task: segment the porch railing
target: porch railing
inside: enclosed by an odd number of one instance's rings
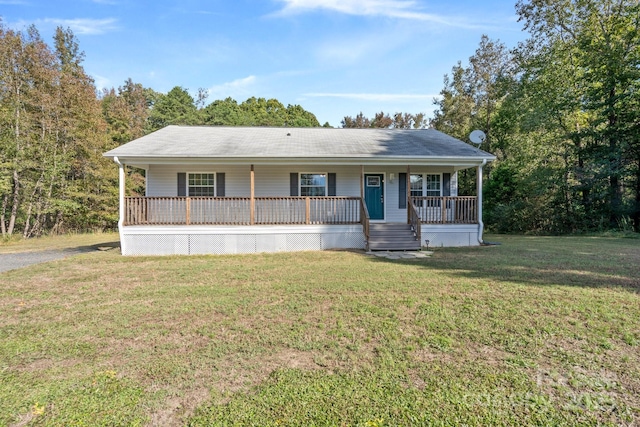
[[[124,225],[235,225],[340,224],[355,224],[361,222],[360,215],[361,210],[359,197],[258,197],[253,199],[253,213],[251,198],[227,197],[126,197]]]
[[[477,197],[473,196],[439,197],[419,197],[411,196],[410,198],[422,223],[433,224],[474,224],[478,223]]]
[[[358,197],[256,197],[252,206],[250,198],[236,197],[126,197],[124,225],[253,225],[338,224],[363,224],[365,235],[368,235],[368,214],[366,204]],[[477,224],[477,197],[410,197],[409,209],[415,209],[415,214],[422,224]]]

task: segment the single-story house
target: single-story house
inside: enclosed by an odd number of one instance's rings
[[[407,130],[369,129],[169,126],[104,153],[119,165],[119,230],[123,255],[190,254],[218,254],[356,248],[374,250],[408,250],[428,246],[466,246],[482,244],[482,169],[494,156],[464,142],[432,129]],[[128,165],[145,169],[146,196],[125,196],[125,169]],[[458,171],[475,167],[478,178],[477,196],[458,196]]]

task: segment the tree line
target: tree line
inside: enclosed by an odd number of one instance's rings
[[[354,117],[349,116],[345,116],[341,122],[342,128],[377,128],[400,129],[420,129],[428,127],[428,121],[424,113],[411,114],[411,113],[396,112],[391,116],[383,111],[376,113],[373,118],[368,118],[361,112]]]
[[[206,105],[207,93],[202,88],[194,99],[185,88],[177,86],[164,95],[129,79],[121,87],[96,91],[94,80],[83,69],[84,54],[71,30],[57,27],[51,47],[42,38],[34,25],[23,32],[6,28],[0,20],[0,230],[4,238],[17,234],[28,237],[49,233],[111,229],[118,223],[117,168],[101,154],[122,144],[169,125],[286,126],[295,127],[320,126],[315,116],[298,105],[284,105],[277,100],[252,97],[241,103],[229,98],[214,101]],[[131,170],[127,183],[130,192],[144,194],[144,178],[140,171]]]
[[[564,233],[620,229],[640,231],[640,35],[638,29],[640,18],[640,4],[634,0],[521,0],[516,5],[516,11],[530,37],[511,50],[499,41],[483,36],[475,53],[465,65],[459,62],[445,78],[441,98],[435,101],[437,110],[429,125],[463,140],[475,129],[482,129],[488,136],[481,148],[496,155],[498,160],[488,167],[489,175],[485,185],[485,221],[492,230],[503,232]],[[461,173],[461,191],[471,193],[475,185],[473,176]]]

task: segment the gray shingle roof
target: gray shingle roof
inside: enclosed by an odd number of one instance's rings
[[[145,159],[178,158],[223,158],[227,159],[252,158],[271,158],[276,159],[299,158],[402,158],[427,159],[460,158],[493,160],[494,156],[441,132],[431,129],[409,130],[383,129],[282,128],[245,127],[173,126],[169,126],[118,147],[103,155],[110,157]]]

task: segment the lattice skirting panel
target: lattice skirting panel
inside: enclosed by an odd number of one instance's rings
[[[179,255],[202,254],[232,254],[266,252],[286,252],[333,249],[364,249],[364,234],[360,232],[348,232],[328,233],[285,233],[263,234],[152,234],[148,233],[138,234],[127,234],[121,235],[123,255]]]

